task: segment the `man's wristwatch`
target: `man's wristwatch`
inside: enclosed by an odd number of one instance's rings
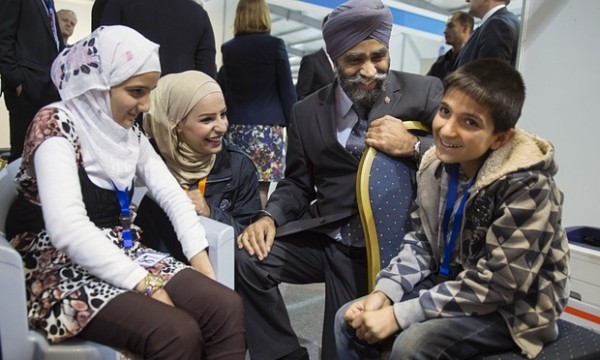
[[[251,222],[255,222],[264,217],[269,217],[273,220],[273,216],[268,211],[264,210],[260,209],[262,210],[258,210],[258,211],[254,217],[252,218]]]
[[[143,294],[146,296],[151,296],[157,291],[162,288],[163,288],[164,284],[161,278],[158,276],[152,274],[148,274],[145,279],[144,290]]]
[[[420,155],[421,145],[421,141],[419,137],[417,137],[417,141],[414,145],[413,150],[413,155],[415,159],[419,159]]]

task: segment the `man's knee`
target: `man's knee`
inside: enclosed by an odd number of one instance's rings
[[[235,286],[236,290],[242,290],[248,286],[255,287],[262,289],[266,289],[273,286],[269,273],[255,256],[250,255],[244,248],[235,252],[235,265],[236,269],[235,274]]]

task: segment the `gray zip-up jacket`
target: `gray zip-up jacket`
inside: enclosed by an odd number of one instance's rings
[[[397,322],[403,330],[414,323],[440,317],[461,317],[498,311],[505,319],[514,340],[525,356],[532,358],[540,352],[544,343],[556,339],[559,333],[556,322],[566,305],[569,294],[569,246],[561,221],[563,195],[554,182],[553,176],[557,171],[552,144],[517,128],[514,138],[501,148],[491,153],[483,164],[469,193],[460,234],[453,250],[452,262],[463,267],[455,279],[444,281],[421,293],[418,298],[400,302],[403,295],[428,276],[437,274],[444,248],[441,226],[449,178],[445,166],[437,159],[434,147],[424,155],[418,174],[417,208],[412,214],[414,231],[408,234],[399,254],[379,273],[375,290],[383,291],[394,303],[394,310]]]

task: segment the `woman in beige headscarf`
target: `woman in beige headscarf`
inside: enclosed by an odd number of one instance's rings
[[[187,71],[180,73],[166,75],[160,79],[156,88],[152,92],[150,110],[144,117],[144,129],[172,173],[194,203],[198,214],[233,226],[236,237],[250,222],[252,217],[261,207],[259,192],[258,174],[254,165],[248,157],[231,144],[224,143],[224,136],[228,128],[227,111],[223,94],[217,82],[207,75],[198,71]],[[148,246],[168,251],[177,258],[184,259],[180,244],[166,215],[152,199],[145,197],[139,207],[136,223],[146,229],[144,241]]]

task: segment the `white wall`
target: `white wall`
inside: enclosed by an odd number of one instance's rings
[[[600,226],[600,154],[599,147],[600,122],[598,118],[600,73],[598,69],[600,50],[596,38],[600,33],[600,0],[564,0],[558,1],[526,0],[524,8],[524,24],[520,57],[518,67],[523,74],[527,89],[524,113],[518,125],[543,137],[554,143],[559,169],[556,181],[565,194],[563,221],[565,226],[580,225]]]

